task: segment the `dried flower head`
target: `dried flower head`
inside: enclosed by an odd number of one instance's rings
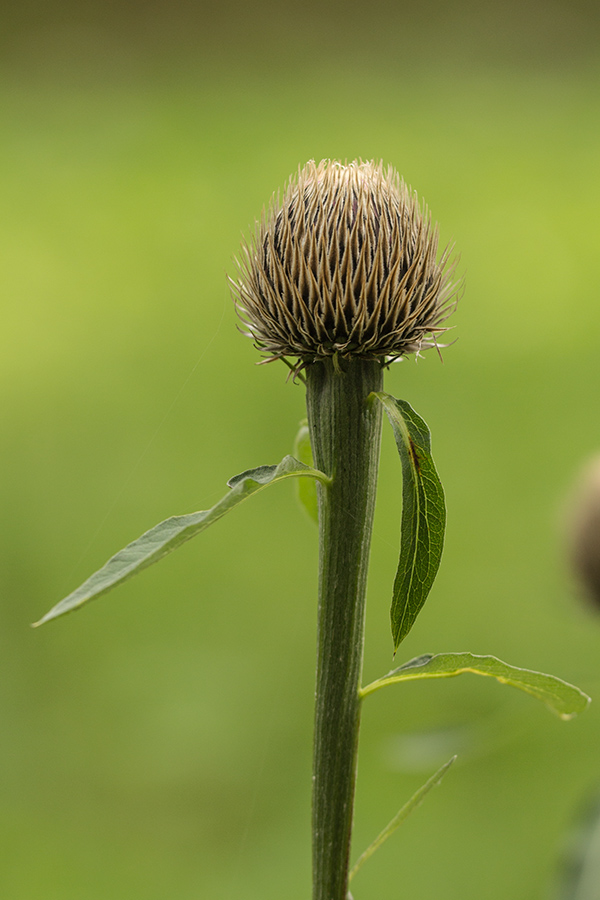
[[[447,329],[441,325],[453,310],[457,286],[451,280],[454,267],[448,247],[437,262],[438,232],[425,205],[409,190],[392,167],[384,171],[382,163],[355,161],[349,164],[326,160],[307,163],[287,185],[282,201],[275,197],[257,225],[252,241],[244,245],[237,281],[231,280],[237,307],[247,335],[272,359],[288,356],[299,358],[298,368],[327,356],[357,357],[388,362],[437,344],[436,336]]]

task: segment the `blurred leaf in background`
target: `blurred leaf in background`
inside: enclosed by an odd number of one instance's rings
[[[292,171],[311,157],[384,158],[420,192],[442,225],[441,243],[456,240],[468,285],[442,365],[435,353],[391,367],[384,389],[419,408],[431,428],[448,507],[447,541],[439,577],[424,612],[403,645],[406,656],[471,647],[572,681],[594,697],[599,683],[599,627],[573,602],[561,559],[556,523],[562,497],[582,459],[598,450],[599,288],[600,112],[596,5],[579,2],[528,3],[309,4],[301,11],[290,3],[22,3],[3,10],[0,94],[1,295],[1,429],[0,830],[3,846],[0,891],[12,900],[159,900],[304,899],[309,891],[309,811],[316,576],[316,533],[286,484],[262,494],[174,557],[59,627],[32,632],[27,626],[122,546],[162,518],[214,505],[232,473],[288,454],[303,412],[303,387],[288,382],[284,366],[256,367],[257,354],[239,334],[225,279],[241,235]],[[414,733],[460,729],[480,720],[501,722],[494,750],[467,760],[361,875],[361,898],[443,895],[448,900],[540,896],[551,874],[558,840],[580,798],[597,779],[600,721],[595,707],[565,728],[521,697],[500,698],[474,678],[404,688],[404,716]],[[387,609],[397,558],[401,487],[393,439],[386,435],[370,579],[365,682],[392,666]],[[397,739],[386,698],[375,696],[366,708],[354,845],[363,847],[423,779],[389,765],[386,748]],[[435,843],[435,868],[422,850]]]

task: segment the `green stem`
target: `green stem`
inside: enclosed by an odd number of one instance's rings
[[[329,487],[318,486],[320,551],[315,726],[313,768],[313,900],[346,900],[361,703],[359,693],[363,651],[366,580],[375,500],[381,429],[382,405],[368,400],[370,392],[382,390],[382,366],[375,361],[355,360],[338,364],[330,360],[307,366],[307,409],[315,466],[333,479]]]

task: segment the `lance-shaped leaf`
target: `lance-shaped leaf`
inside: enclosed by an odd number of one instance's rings
[[[232,478],[228,483],[231,489],[212,509],[169,518],[148,531],[121,550],[79,587],[56,605],[35,625],[40,625],[71,611],[104,594],[162,558],[210,526],[249,497],[269,485],[290,477],[307,477],[329,483],[328,476],[287,455],[278,466],[263,466],[246,471]]]
[[[443,765],[428,781],[417,790],[409,800],[399,811],[372,843],[361,855],[349,873],[349,881],[353,878],[362,866],[375,852],[396,830],[408,816],[412,812],[419,807],[431,789],[439,784],[451,765],[458,758],[454,756]]]
[[[299,501],[313,521],[318,524],[318,510],[317,487],[316,483],[314,479],[300,479],[297,483],[297,492]],[[313,467],[314,463],[309,431],[307,419],[300,422],[300,427],[294,443],[294,456],[303,463],[308,466]]]
[[[391,625],[395,651],[410,631],[427,598],[438,570],[442,554],[446,514],[443,489],[432,458],[430,434],[426,424],[406,401],[399,400],[384,392],[374,394],[380,400],[390,421],[401,460],[403,484],[402,491],[401,539],[399,562],[394,584],[391,611]]]
[[[492,677],[501,683],[515,687],[539,699],[562,719],[569,719],[584,710],[590,701],[589,697],[578,688],[554,676],[509,665],[493,656],[476,655],[465,652],[432,655],[428,654],[413,659],[362,689],[360,693],[364,697],[385,686],[405,681],[429,678],[451,677],[466,673]]]

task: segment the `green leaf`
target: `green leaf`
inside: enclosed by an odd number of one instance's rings
[[[451,677],[466,673],[492,677],[501,683],[515,687],[539,699],[561,718],[567,720],[584,710],[590,701],[589,697],[578,688],[554,676],[509,665],[493,656],[476,655],[465,652],[432,655],[428,654],[413,659],[362,689],[360,693],[364,697],[385,686],[405,681],[428,678]]]
[[[400,557],[394,584],[391,611],[391,625],[395,651],[411,629],[428,596],[438,570],[443,548],[446,513],[443,489],[432,458],[430,434],[426,424],[406,401],[398,400],[383,391],[374,394],[380,400],[390,421],[401,460],[403,480]]]
[[[243,472],[228,481],[231,491],[209,510],[169,518],[145,533],[111,558],[108,562],[74,591],[52,608],[35,626],[40,625],[71,611],[104,594],[162,558],[207,528],[250,496],[269,485],[290,477],[306,476],[329,484],[328,476],[287,455],[278,466],[263,466]]]
[[[455,755],[446,763],[423,785],[413,795],[410,799],[399,811],[367,849],[361,855],[349,873],[349,882],[362,866],[375,852],[396,830],[412,811],[420,806],[428,792],[434,787],[439,784],[450,767],[457,757]]]
[[[299,501],[313,521],[318,524],[318,511],[317,486],[314,479],[300,479],[297,483],[297,495]],[[307,466],[314,467],[314,462],[307,419],[301,421],[299,430],[294,443],[294,456]]]

